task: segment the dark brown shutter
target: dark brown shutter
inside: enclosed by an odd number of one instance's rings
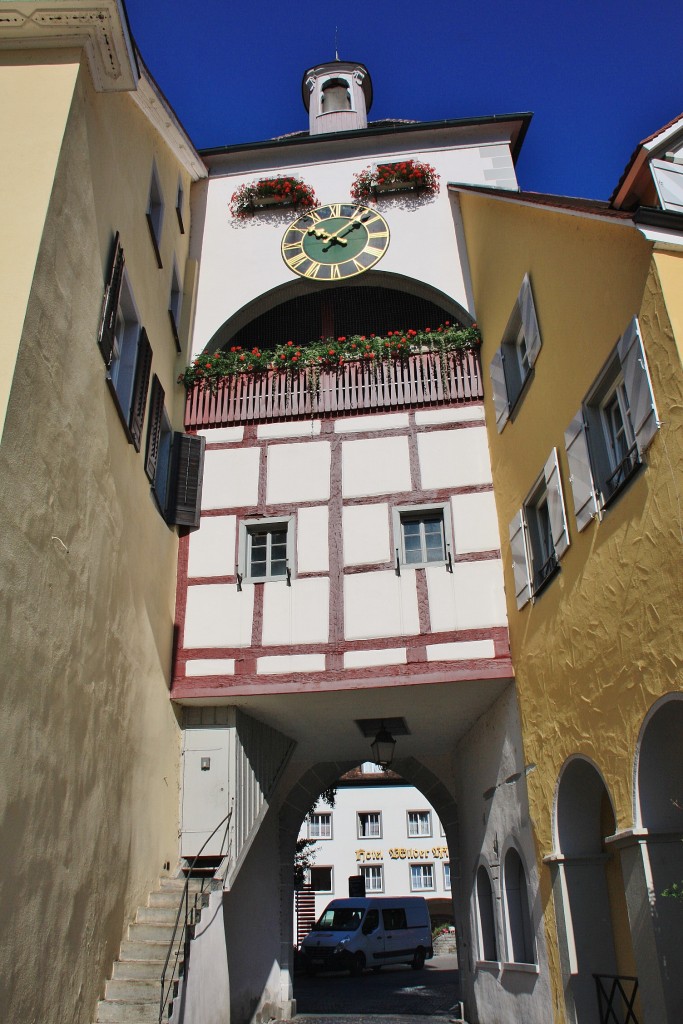
[[[113,256],[109,275],[104,294],[102,314],[98,336],[98,345],[105,363],[108,368],[111,360],[114,343],[114,336],[125,262],[123,249],[120,243],[120,237],[118,231],[114,237],[113,250]]]
[[[157,376],[154,374],[152,384],[145,464],[145,471],[150,481],[154,483],[157,468],[159,453],[159,448],[165,396],[164,390]]]
[[[142,433],[152,360],[152,350],[145,329],[142,328],[138,343],[134,382],[129,425],[133,443],[136,451],[140,451]]]
[[[205,442],[205,438],[176,432],[173,439],[169,496],[166,518],[170,524],[199,527]]]

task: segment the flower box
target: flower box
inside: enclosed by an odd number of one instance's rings
[[[242,184],[232,195],[229,206],[232,216],[239,219],[252,215],[258,210],[274,206],[295,206],[305,208],[314,207],[317,202],[314,190],[301,179],[290,176],[278,176],[271,178],[263,178],[253,182]]]
[[[282,206],[291,206],[295,204],[295,200],[289,197],[272,195],[270,196],[258,196],[253,198],[251,205],[254,209],[259,209],[277,205]]]
[[[355,176],[351,189],[351,195],[358,202],[376,199],[378,195],[402,192],[412,192],[424,197],[437,194],[439,190],[439,176],[432,166],[413,159],[403,161],[376,165],[365,169]]]

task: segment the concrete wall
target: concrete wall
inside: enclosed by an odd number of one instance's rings
[[[0,454],[0,498],[4,526],[0,540],[2,610],[5,626],[1,712],[4,725],[0,769],[4,784],[0,811],[1,901],[8,922],[1,939],[0,1001],[5,1018],[20,1023],[36,1020],[89,1024],[127,924],[166,862],[176,864],[179,732],[169,698],[177,534],[167,527],[153,503],[141,455],[128,443],[105,381],[105,368],[96,341],[107,265],[114,231],[121,230],[132,288],[153,348],[153,370],[162,380],[173,416],[176,356],[167,313],[172,249],[183,267],[187,241],[172,237],[170,214],[162,235],[163,272],[156,265],[145,217],[153,154],[173,213],[178,165],[128,95],[95,95],[87,71],[56,62],[41,68],[29,53],[3,69],[4,95],[21,96],[22,144],[30,150],[3,162],[3,188],[24,203],[23,188],[36,186],[37,210],[44,210],[45,224],[27,222],[26,238],[21,237],[21,218],[10,218],[11,234],[3,233],[3,260],[17,265],[11,309],[19,312],[11,331],[21,333]]]

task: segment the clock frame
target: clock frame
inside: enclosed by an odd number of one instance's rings
[[[372,268],[384,255],[389,245],[390,235],[388,224],[377,211],[358,203],[349,202],[328,204],[307,212],[295,220],[285,231],[281,245],[282,256],[289,269],[305,279],[323,281],[348,280]]]

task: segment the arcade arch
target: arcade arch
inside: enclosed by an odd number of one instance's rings
[[[596,765],[584,756],[576,755],[564,763],[558,783],[555,806],[555,835],[561,879],[558,912],[558,930],[562,954],[566,1004],[569,1018],[577,1024],[591,1024],[596,1018],[597,1003],[594,975],[634,976],[635,968],[620,864],[617,853],[606,844],[606,839],[615,833],[616,820],[612,801],[602,775]]]

